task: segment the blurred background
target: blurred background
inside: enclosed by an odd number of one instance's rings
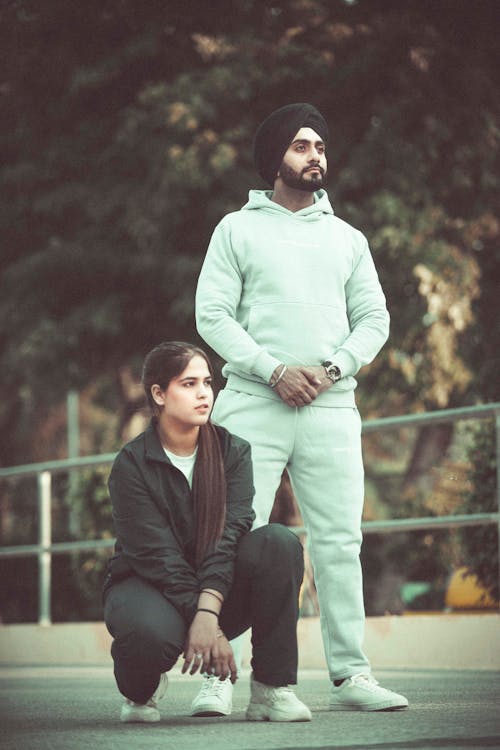
[[[500,401],[500,226],[498,1],[492,0],[185,0],[181,4],[170,0],[3,0],[0,9],[1,196],[0,367],[0,464],[4,467],[114,451],[144,428],[147,418],[139,382],[141,360],[150,348],[166,338],[199,341],[194,326],[194,290],[211,232],[222,216],[246,203],[248,188],[264,188],[252,165],[252,137],[259,122],[274,108],[293,101],[309,101],[319,108],[329,123],[329,194],[337,214],[367,234],[392,315],[391,338],[374,363],[359,374],[358,404],[364,420]],[[366,433],[366,521],[496,511],[496,448],[494,420],[485,418]],[[498,537],[496,525],[367,535],[362,549],[368,615],[494,607],[498,597]],[[114,538],[104,467],[53,474],[52,538],[55,542]],[[100,585],[109,549],[53,555],[52,564],[52,619],[56,621],[101,620]],[[37,486],[32,476],[0,480],[0,545],[34,545],[38,537]],[[0,558],[0,618],[3,623],[37,621],[37,558]],[[273,518],[300,527],[301,518],[284,476]],[[318,614],[311,571],[301,600],[303,616]],[[464,581],[465,572],[472,593],[450,600],[450,586]]]

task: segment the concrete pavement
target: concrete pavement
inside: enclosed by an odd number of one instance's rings
[[[249,698],[249,672],[245,670],[237,684],[233,715],[227,718],[195,719],[188,716],[189,705],[199,685],[199,678],[181,676],[177,669],[171,676],[166,697],[161,703],[162,721],[156,725],[121,725],[118,720],[120,698],[115,687],[111,667],[3,667],[0,671],[0,747],[4,750],[161,750],[275,750],[343,748],[349,750],[403,748],[455,748],[500,748],[500,671],[397,670],[378,672],[376,676],[384,684],[408,696],[411,708],[401,712],[362,713],[328,712],[328,680],[324,670],[302,670],[299,675],[298,694],[313,710],[313,721],[309,723],[285,724],[244,722],[244,712]]]

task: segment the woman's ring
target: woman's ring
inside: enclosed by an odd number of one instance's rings
[[[195,659],[202,659],[203,654],[201,653],[196,653],[194,656]]]

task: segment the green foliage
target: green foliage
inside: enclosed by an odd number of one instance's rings
[[[495,423],[489,422],[479,425],[472,432],[473,439],[469,453],[471,468],[469,474],[471,489],[465,494],[463,513],[497,512],[497,489],[496,444]],[[464,561],[470,572],[476,575],[482,585],[496,602],[500,599],[499,582],[499,574],[498,529],[494,524],[466,528],[462,533],[462,542],[464,550]]]
[[[0,622],[7,623],[14,622],[37,621],[38,578],[37,558],[32,556],[20,558],[1,558],[0,563]],[[32,478],[21,477],[15,480],[3,480],[0,485],[1,493],[1,527],[0,546],[36,544],[38,531],[37,524],[37,492],[36,481]]]
[[[398,614],[406,610],[443,610],[448,578],[460,559],[460,540],[457,532],[438,528],[430,530],[365,535],[361,555],[363,568],[365,607],[368,615]],[[432,435],[422,435],[426,429],[407,428],[399,430],[365,435],[364,446],[366,477],[365,511],[368,520],[419,518],[453,513],[459,494],[456,487],[451,491],[443,483],[453,470],[454,464],[450,462],[450,453],[458,453],[461,460],[460,430],[455,431],[453,445],[440,454],[435,446],[430,453],[431,465],[424,461],[412,467],[419,443],[428,443]],[[426,585],[426,591],[415,598],[403,600],[402,593],[406,583]]]
[[[259,186],[251,162],[251,139],[258,121],[274,107],[290,100],[312,99],[324,112],[333,130],[329,153],[332,193],[339,214],[362,228],[370,238],[393,316],[392,341],[367,378],[366,407],[386,411],[398,409],[402,393],[407,408],[446,405],[469,398],[493,397],[490,377],[494,363],[479,321],[499,305],[491,289],[491,270],[498,261],[498,223],[491,218],[498,203],[498,79],[493,60],[495,3],[485,1],[458,9],[453,3],[392,2],[285,0],[272,4],[248,0],[218,1],[215,10],[206,2],[140,4],[133,0],[79,3],[54,0],[42,6],[32,0],[18,0],[2,8],[3,46],[10,64],[4,90],[5,109],[1,136],[7,157],[0,179],[4,196],[3,226],[5,267],[0,286],[0,336],[3,391],[17,401],[18,410],[31,410],[30,396],[36,390],[53,402],[69,387],[79,388],[140,356],[162,337],[194,338],[193,297],[197,274],[213,226],[225,212],[243,204],[249,186]],[[480,362],[473,381],[466,364]],[[483,265],[488,269],[478,289],[477,279]],[[473,337],[463,336],[473,325]]]
[[[107,560],[112,553],[111,548],[85,553],[73,553],[55,561],[57,566],[57,575],[54,575],[53,598],[53,616],[55,621],[82,620],[100,620],[102,615],[101,592]],[[72,530],[72,536],[76,539],[114,539],[111,507],[107,485],[109,467],[104,467],[96,470],[79,472],[70,477],[69,490],[65,497],[65,503],[69,517],[68,527]]]
[[[24,463],[40,456],[41,428],[69,388],[88,389],[95,382],[115,383],[122,367],[139,363],[149,347],[167,338],[197,339],[192,313],[196,278],[213,228],[222,215],[243,205],[249,187],[261,187],[252,164],[252,136],[259,121],[277,106],[292,101],[311,101],[323,111],[332,130],[329,148],[330,193],[337,214],[367,233],[392,315],[391,339],[375,363],[362,374],[358,398],[364,415],[390,414],[498,399],[499,354],[491,342],[500,337],[500,300],[496,286],[500,261],[499,189],[500,91],[497,58],[497,1],[470,2],[401,0],[232,0],[140,3],[135,0],[13,0],[0,7],[0,42],[7,63],[1,86],[3,108],[0,141],[5,156],[0,174],[2,251],[0,286],[0,430],[11,437],[0,448],[2,464]],[[101,490],[88,479],[94,529],[108,528],[95,500]],[[108,408],[116,419],[116,405],[112,397]]]
[[[53,503],[52,522],[52,537],[55,542],[78,540],[114,539],[114,535],[107,483],[109,466],[97,469],[54,475],[52,490]],[[112,552],[112,548],[102,550],[77,553],[59,553],[52,556],[52,577],[51,602],[52,618],[54,622],[71,621],[100,620],[102,616],[101,593],[106,562]],[[1,622],[37,621],[38,577],[36,556],[26,558],[2,559],[0,580]],[[34,544],[37,540],[36,481],[31,478],[4,484],[2,495],[4,524],[9,527],[9,533],[4,533],[0,541],[2,545]],[[6,506],[10,497],[15,498],[15,505],[7,521]]]
[[[69,511],[78,521],[79,531],[83,532],[83,538],[93,539],[98,538],[113,538],[112,515],[107,484],[110,468],[106,466],[98,469],[83,471],[79,471],[70,477],[69,490],[65,497],[65,503]]]

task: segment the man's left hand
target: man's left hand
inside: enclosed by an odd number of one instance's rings
[[[323,392],[329,389],[333,384],[332,380],[326,375],[326,371],[324,366],[320,365],[316,365],[312,366],[308,366],[308,370],[312,372],[317,379],[319,383],[316,387],[318,395]]]

